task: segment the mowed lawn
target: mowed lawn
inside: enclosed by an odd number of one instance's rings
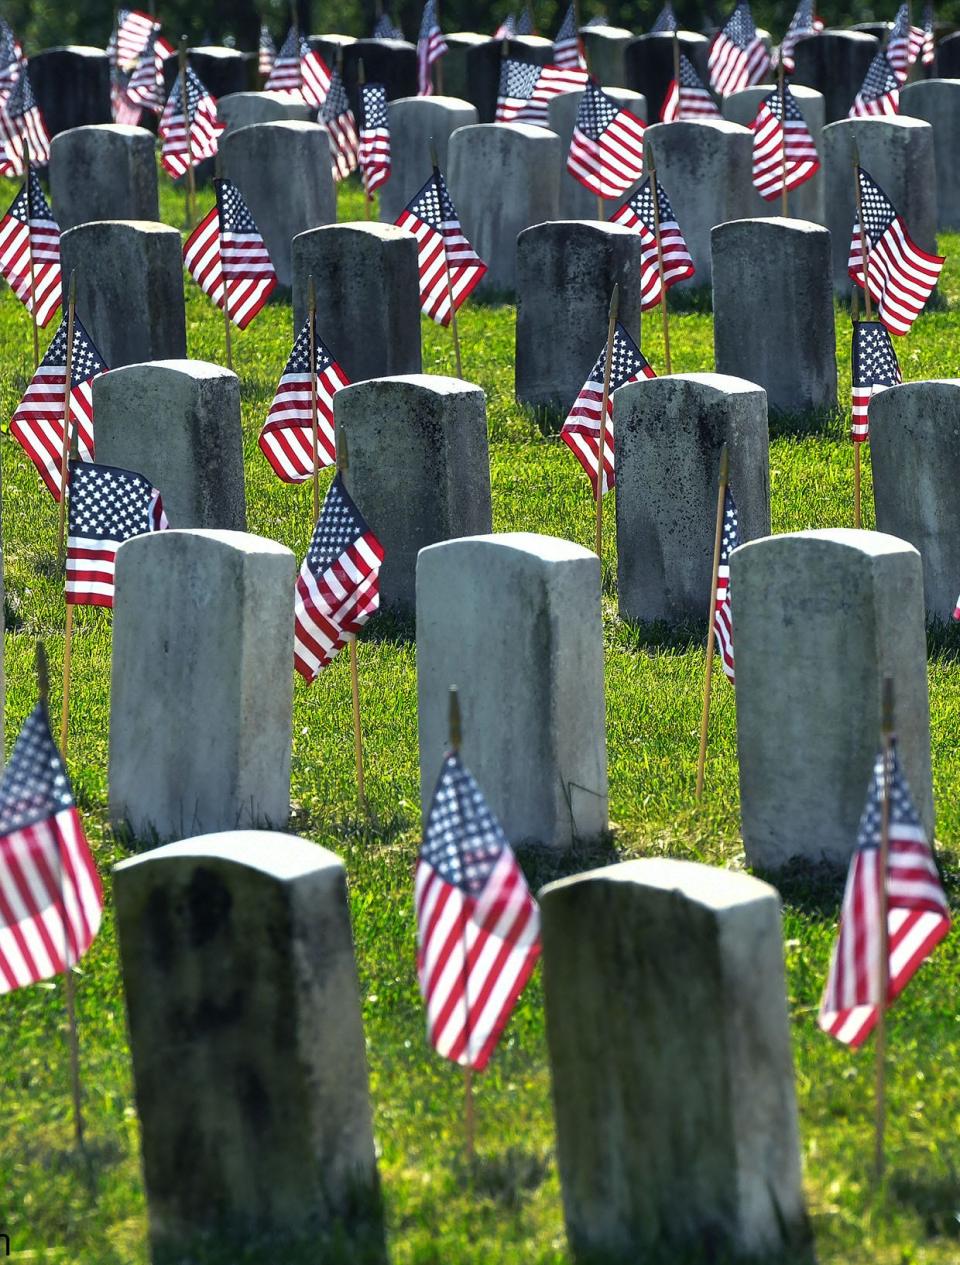
[[[416,980],[411,878],[420,832],[414,644],[410,629],[373,621],[359,652],[371,818],[357,817],[348,664],[341,656],[311,688],[295,685],[292,830],[336,852],[347,865],[391,1260],[397,1265],[556,1265],[568,1261],[557,1172],[540,976],[536,973],[488,1070],[477,1079],[478,1163],[470,1175],[462,1160],[462,1077],[427,1047]],[[0,998],[0,1231],[10,1235],[14,1260],[139,1265],[146,1261],[146,1217],[122,990],[110,898],[109,868],[125,854],[106,817],[111,615],[95,608],[77,609],[69,770],[108,894],[103,930],[77,975],[89,1157],[85,1164],[73,1154],[62,980]],[[835,930],[840,891],[796,877],[783,883],[785,947],[806,1186],[820,1260],[838,1265],[953,1265],[960,1258],[959,937],[949,938],[920,971],[893,1012],[890,1031],[889,1174],[879,1189],[872,1182],[873,1047],[855,1055],[836,1046],[816,1028],[815,1017]],[[741,868],[733,691],[717,681],[705,801],[696,808],[693,795],[706,625],[679,631],[629,628],[617,618],[613,496],[609,497],[604,561],[604,622],[612,848],[620,858],[667,855]],[[460,318],[465,376],[487,391],[495,529],[547,533],[592,545],[593,510],[587,481],[566,446],[513,400],[514,308],[468,303]],[[64,607],[55,561],[56,509],[18,445],[2,435],[7,751],[35,700],[34,645],[42,637],[51,656],[54,712],[59,715]],[[773,531],[852,525],[853,462],[849,438],[849,312],[837,308],[841,416],[772,421],[770,456]],[[277,302],[234,340],[235,366],[241,376],[249,530],[280,541],[302,557],[312,529],[310,491],[277,482],[255,442],[294,336],[289,302]],[[929,671],[939,854],[952,899],[958,886],[960,754],[960,636],[941,628],[930,633]],[[944,237],[946,308],[920,318],[911,336],[896,343],[905,378],[949,377],[960,372],[960,237]],[[7,289],[0,296],[0,418],[9,419],[32,369],[28,318]],[[712,326],[706,303],[690,303],[672,319],[674,370],[712,370]],[[188,351],[194,359],[222,359],[223,319],[189,279],[186,283]],[[424,371],[454,372],[449,332],[423,322]],[[657,371],[663,365],[660,314],[644,317],[643,348]],[[184,202],[163,177],[164,219],[181,225]],[[163,725],[164,699],[144,699],[143,726]],[[363,216],[359,191],[341,192],[341,219]],[[608,850],[566,862],[570,870],[610,860]],[[868,452],[864,487],[866,523],[873,521]],[[551,876],[542,860],[526,858],[534,882]],[[282,1265],[290,1256],[258,1255]]]

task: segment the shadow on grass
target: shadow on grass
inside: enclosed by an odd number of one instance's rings
[[[712,286],[701,286],[688,288],[681,286],[675,286],[670,289],[669,298],[669,305],[671,314],[712,314]]]
[[[414,615],[405,616],[392,612],[381,610],[361,631],[358,638],[362,642],[399,646],[414,645],[416,640],[416,628]]]
[[[899,1205],[906,1205],[913,1209],[923,1223],[925,1234],[929,1237],[944,1237],[960,1240],[960,1178],[955,1170],[948,1163],[948,1171],[942,1175],[897,1173],[891,1176],[889,1187],[890,1197]]]
[[[835,920],[840,908],[847,870],[846,866],[838,866],[828,862],[815,862],[801,858],[795,858],[782,868],[770,871],[756,866],[749,871],[752,875],[769,883],[779,891],[784,904],[808,914],[816,914],[827,920]]]
[[[471,1164],[460,1156],[454,1166],[454,1175],[458,1185],[513,1211],[519,1211],[526,1196],[536,1190],[546,1178],[550,1164],[550,1154],[517,1147],[510,1147],[498,1154],[477,1154]]]
[[[935,661],[947,664],[955,663],[960,657],[960,622],[950,621],[934,618],[927,623],[927,653],[928,661]]]
[[[814,410],[798,413],[794,413],[773,409],[769,413],[768,425],[771,439],[795,437],[820,436],[835,439],[842,439],[847,435],[848,425],[843,414],[835,408]]]
[[[627,621],[621,618],[614,633],[615,642],[620,648],[636,652],[671,651],[683,653],[702,648],[706,644],[707,620],[690,619],[674,624],[663,621],[642,622]]]
[[[613,834],[605,833],[600,839],[588,842],[575,842],[572,847],[562,852],[537,844],[514,844],[514,851],[532,890],[536,891],[546,884],[560,879],[618,863],[621,858],[615,846]]]

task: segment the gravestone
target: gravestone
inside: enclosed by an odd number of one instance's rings
[[[848,259],[853,224],[856,217],[856,189],[853,172],[853,143],[857,145],[861,166],[882,189],[903,219],[915,244],[929,253],[936,253],[937,191],[932,127],[925,121],[904,116],[887,118],[866,118],[831,124],[823,129],[821,158],[824,178],[825,222],[832,235],[833,278],[836,293],[849,294],[852,284],[848,275]]]
[[[929,837],[934,837],[922,569],[919,554],[909,543],[879,532],[835,528],[772,536],[735,549],[730,559],[730,592],[736,665],[737,738],[743,838],[748,865],[774,871],[795,860],[846,867],[852,853],[879,742],[884,676],[891,675],[895,688],[897,741],[907,780]]]
[[[291,752],[295,560],[291,551],[275,542],[239,531],[170,530],[134,537],[117,550],[110,708],[109,799],[111,822],[140,840],[161,842],[195,833],[267,825],[282,827],[288,819]],[[158,714],[145,713],[145,700],[163,700]]]
[[[240,1259],[253,1241],[280,1251],[311,1249],[322,1259],[332,1234],[347,1242],[359,1261],[382,1260],[382,1231],[365,1046],[344,866],[334,854],[302,838],[278,833],[236,830],[190,838],[123,861],[112,871],[153,1261],[202,1260],[219,1264]]]
[[[715,363],[717,372],[753,381],[765,390],[770,408],[792,414],[816,410],[835,410],[837,402],[837,373],[830,235],[826,229],[803,220],[779,217],[731,221],[712,229],[713,298]],[[790,296],[786,301],[770,301],[775,295]]]
[[[544,222],[522,231],[517,240],[517,302],[515,379],[518,402],[557,409],[566,414],[581,389],[607,340],[610,300],[614,285],[619,284],[622,322],[636,342],[640,344],[641,244],[639,234],[619,225],[575,220]]]
[[[481,389],[459,379],[424,374],[364,381],[339,390],[334,397],[335,427],[347,442],[349,458],[344,484],[385,550],[380,575],[380,607],[412,617],[416,609],[416,571],[418,551],[439,541],[492,532],[490,477],[485,396]]]
[[[331,172],[329,132],[314,122],[282,121],[253,125],[228,132],[221,142],[223,173],[237,185],[260,231],[281,285],[290,287],[293,279],[292,243],[298,234],[336,221],[336,192]]]
[[[351,223],[318,228],[299,234],[293,241],[293,287],[294,333],[300,330],[307,318],[308,277],[315,277],[318,333],[351,382],[369,378],[421,372],[418,247],[413,234],[391,225]]]
[[[217,107],[219,120],[226,125],[226,130],[221,136],[220,145],[230,132],[251,125],[271,122],[290,121],[308,122],[317,112],[291,93],[273,91],[269,92],[243,91],[225,96],[218,101]]]
[[[388,101],[418,94],[417,54],[415,44],[400,40],[360,39],[344,46],[342,71],[344,86],[350,100],[351,107],[356,117],[358,110],[359,85],[358,62],[363,61],[366,82],[384,84]]]
[[[559,217],[566,219],[599,219],[599,208],[597,195],[589,190],[566,169],[567,158],[583,92],[576,89],[551,98],[548,104],[549,128],[560,137],[562,161],[559,198]],[[647,118],[645,97],[628,89],[604,89],[605,93],[644,122]],[[604,220],[619,206],[630,197],[639,185],[639,180],[623,194],[612,200],[604,200]]]
[[[960,79],[931,79],[905,85],[901,90],[901,114],[924,120],[932,126],[937,198],[937,228],[942,231],[954,231],[960,228],[960,171],[956,160],[957,144],[960,137]]]
[[[160,492],[171,528],[202,528],[245,531],[246,518],[239,378],[221,366],[193,360],[169,360],[128,366],[96,378],[93,385],[97,461],[142,473]]]
[[[795,218],[820,224],[824,223],[823,182],[822,172],[818,171],[801,185],[788,191],[788,212]],[[726,96],[720,104],[725,119],[750,128],[764,99],[775,89],[773,84],[750,87]],[[790,90],[817,148],[819,157],[821,150],[820,136],[825,122],[824,101],[823,94],[811,88],[790,84]],[[766,202],[754,188],[753,192],[751,217],[782,215],[782,198]]]
[[[490,36],[474,32],[456,32],[444,35],[448,50],[443,60],[444,70],[444,92],[449,96],[466,101],[476,107],[470,94],[470,87],[468,65],[468,50],[490,41]]]
[[[668,33],[649,33],[629,40],[623,51],[626,86],[643,94],[646,99],[649,120],[656,121],[661,118],[663,106],[670,84],[674,77],[674,59],[673,36]],[[689,31],[679,31],[678,38],[680,52],[690,60],[704,84],[709,85],[707,58],[710,42],[705,36]]]
[[[434,545],[422,551],[417,563],[417,662],[421,800],[425,819],[448,740],[448,693],[451,685],[458,685],[463,723],[462,753],[511,843],[536,843],[559,851],[600,836],[607,830],[607,783],[599,558],[587,549],[563,540],[527,532],[472,537]]]
[[[206,45],[189,50],[188,58],[191,66],[204,85],[217,101],[224,96],[244,92],[248,87],[248,74],[243,52],[235,48]]]
[[[770,532],[770,510],[767,405],[765,392],[753,383],[720,374],[704,373],[646,379],[622,387],[613,395],[619,608],[622,619],[677,622],[708,618],[721,450],[728,445],[730,482],[738,509],[741,538],[747,541]]]
[[[960,78],[960,31],[957,31],[938,41],[936,48],[936,58],[935,73],[942,78]]]
[[[504,43],[507,47],[507,57],[527,63],[542,66],[550,64],[553,59],[552,42],[537,36],[517,36],[508,40],[496,39],[485,39],[482,43],[474,44],[466,50],[467,91],[463,96],[477,107],[480,124],[494,122],[499,92]]]
[[[633,38],[633,33],[624,27],[599,26],[581,27],[580,34],[588,67],[598,82],[607,92],[612,87],[626,87],[625,48]]]
[[[64,311],[67,305],[70,272],[77,270],[77,310],[90,337],[110,368],[151,360],[185,358],[186,352],[183,263],[180,230],[157,222],[133,220],[109,220],[81,224],[63,233],[60,240]]]
[[[819,34],[799,39],[794,48],[795,69],[791,77],[791,86],[800,85],[815,89],[823,94],[826,123],[845,119],[862,84],[870,64],[880,45],[876,37],[861,32],[846,30],[825,30]]]
[[[348,46],[356,42],[355,37],[343,35],[336,33],[327,33],[320,35],[312,35],[307,38],[307,42],[312,51],[319,52],[331,71],[336,65],[344,49]]]
[[[805,1212],[778,892],[753,877],[686,861],[658,858],[625,862],[553,882],[540,891],[545,1002],[560,1176],[568,1239],[575,1259],[627,1265],[650,1260],[796,1260],[809,1238]]]
[[[54,210],[61,232],[88,222],[113,218],[159,221],[158,181],[154,136],[144,128],[107,123],[69,129],[52,138],[49,170],[50,189]]]
[[[549,130],[520,123],[492,123],[460,128],[450,139],[448,185],[465,234],[488,269],[476,292],[513,293],[516,285],[516,245],[518,233],[531,225],[558,218],[558,198],[563,157],[559,138]]]
[[[960,378],[908,383],[877,394],[869,405],[870,444],[877,529],[909,542],[919,551],[922,563],[925,607],[929,617],[949,622],[960,590],[960,507],[956,495],[960,465]]]
[[[393,223],[431,175],[431,141],[435,146],[441,171],[447,171],[449,138],[457,128],[477,123],[477,111],[469,102],[445,96],[403,98],[390,103],[388,107],[391,160],[390,179],[379,189],[379,214],[382,221]]]
[[[715,225],[731,220],[749,218],[753,204],[752,167],[752,134],[748,129],[724,120],[703,120],[651,125],[644,136],[653,153],[659,181],[667,191],[695,267],[695,277],[676,283],[679,288],[708,286],[712,279],[710,233]]]
[[[108,57],[102,49],[86,46],[65,46],[45,50],[30,57],[28,65],[30,82],[48,134],[51,138],[61,132],[84,125],[110,123],[112,119],[110,95],[110,69]]]

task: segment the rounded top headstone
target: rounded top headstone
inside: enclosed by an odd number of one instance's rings
[[[462,143],[476,139],[499,138],[505,139],[522,138],[535,141],[544,140],[550,143],[559,140],[555,133],[546,128],[518,122],[493,122],[467,125],[458,129],[451,139],[456,138]]]
[[[256,870],[269,877],[282,881],[296,880],[308,874],[326,870],[343,871],[343,863],[336,855],[323,847],[296,836],[268,830],[235,830],[201,835],[167,844],[140,855],[123,860],[114,866],[114,873],[125,873],[146,866],[150,867],[167,862],[181,863],[185,860],[216,860],[248,869]]]
[[[101,136],[125,138],[137,138],[146,137],[152,145],[155,139],[150,131],[142,127],[133,125],[114,123],[102,123],[98,124],[86,124],[64,130],[51,139],[51,146],[62,144],[65,138],[97,137]]]
[[[549,900],[551,894],[571,889],[583,884],[610,883],[629,883],[660,891],[672,897],[678,896],[711,910],[718,911],[760,900],[780,900],[779,893],[769,884],[750,875],[690,861],[668,858],[642,858],[575,874],[548,884],[538,892],[538,900]]]
[[[853,528],[830,528],[772,535],[741,545],[735,553],[744,556],[750,551],[762,550],[768,553],[774,550],[792,554],[799,548],[818,546],[826,550],[844,550],[875,557],[902,554],[918,554],[914,546],[899,538],[885,533]]]
[[[620,237],[633,238],[637,236],[636,232],[623,225],[605,221],[582,219],[557,219],[542,222],[526,228],[518,235],[518,239],[543,236],[569,237],[573,234],[584,237],[593,236],[604,239]]]
[[[173,235],[180,239],[180,231],[172,226],[157,221],[135,220],[107,219],[80,224],[62,234],[65,238],[70,234],[86,234],[94,231],[111,230],[162,235]]]
[[[345,400],[354,393],[371,391],[396,392],[414,391],[418,393],[428,392],[438,396],[465,395],[478,394],[485,398],[482,388],[455,376],[420,374],[389,375],[354,383],[342,388],[336,392],[337,400]]]
[[[411,108],[416,103],[418,107],[436,106],[443,109],[456,110],[470,110],[476,113],[476,108],[472,103],[461,98],[443,95],[432,95],[427,97],[419,96],[409,96],[397,98],[389,103],[389,107],[392,112],[399,107]]]
[[[810,236],[825,235],[829,238],[829,229],[808,220],[781,216],[770,216],[731,220],[714,226],[711,230],[711,238],[747,231],[753,234],[791,233]]]
[[[243,57],[244,53],[238,49],[221,46],[207,45],[190,48],[189,53],[217,59],[227,59],[239,57]]]
[[[836,28],[828,28],[816,35],[801,37],[797,44],[810,40],[827,38],[836,39],[842,39],[851,43],[870,44],[879,44],[875,35],[856,30]]]
[[[124,378],[134,374],[146,373],[151,375],[166,374],[186,377],[192,380],[219,379],[237,380],[237,374],[216,363],[184,358],[176,358],[130,364],[111,371],[112,385],[115,384],[117,390]]]
[[[581,34],[587,31],[606,36],[624,38],[633,38],[633,32],[628,29],[606,24],[597,24],[586,27],[582,26],[579,28]]]
[[[335,235],[329,239],[333,241],[346,234],[354,235],[359,238],[366,237],[378,240],[383,244],[416,240],[410,231],[395,225],[372,222],[351,221],[338,224],[324,225],[308,230],[294,238],[294,242],[311,234]]]
[[[50,53],[68,53],[76,56],[101,58],[106,56],[105,50],[92,46],[69,45],[67,46],[57,46],[42,50],[30,57],[28,61],[33,60],[33,56],[43,56]]]
[[[273,540],[243,531],[202,528],[170,529],[152,532],[127,539],[118,550],[118,567],[120,555],[125,557],[127,566],[137,565],[136,555],[143,550],[150,550],[153,555],[163,552],[182,555],[185,550],[195,556],[218,554],[241,555],[245,557],[261,556],[292,557],[291,550]]]
[[[599,560],[594,552],[580,545],[562,538],[531,532],[507,532],[475,536],[463,537],[429,546],[420,552],[420,560],[438,551],[456,549],[472,551],[510,553],[518,559],[527,559],[539,565],[543,563],[553,564],[571,561],[592,560],[599,564]]]
[[[312,134],[319,130],[326,132],[326,127],[322,124],[308,120],[294,119],[275,119],[246,124],[237,128],[232,128],[229,134],[231,141],[241,135],[251,140],[251,134],[256,130],[256,136],[274,136],[279,133],[294,134]]]
[[[836,132],[842,135],[842,128],[849,132],[852,124],[857,133],[864,131],[872,131],[883,132],[919,130],[932,130],[931,124],[924,120],[901,114],[893,116],[859,118],[838,120],[825,126],[824,133],[830,132],[831,136]]]

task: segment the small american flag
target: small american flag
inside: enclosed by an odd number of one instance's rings
[[[853,325],[852,356],[852,418],[851,437],[854,442],[864,442],[869,438],[868,408],[870,400],[874,395],[902,382],[902,377],[889,332],[884,325],[878,322],[856,321]]]
[[[155,31],[150,36],[126,89],[126,95],[130,103],[140,109],[146,109],[159,115],[164,109],[164,60],[175,52],[174,48]]]
[[[50,138],[33,92],[27,67],[23,66],[14,86],[0,106],[0,174],[10,176],[21,176],[25,169],[25,141],[29,143],[31,165],[46,165],[50,160]]]
[[[336,459],[333,407],[333,397],[340,388],[349,384],[349,380],[326,346],[316,336],[314,341],[317,384],[318,443],[314,452],[310,352],[310,320],[309,316],[295,342],[258,440],[259,446],[277,475],[283,482],[296,483],[309,479],[316,470],[334,464]]]
[[[679,86],[675,78],[670,82],[661,111],[661,121],[665,123],[710,118],[718,119],[722,116],[712,96],[699,77],[693,65],[682,52],[679,59],[680,73]]]
[[[40,702],[26,719],[0,782],[0,993],[5,993],[69,970],[90,947],[99,929],[103,903],[101,883],[77,813],[67,773],[51,735],[46,707]]]
[[[301,70],[300,66],[301,42],[299,32],[296,27],[291,27],[278,53],[275,57],[268,79],[264,86],[264,91],[283,91],[299,93],[301,88]]]
[[[858,168],[862,212],[866,230],[867,266],[870,293],[882,321],[892,333],[902,335],[908,332],[934,288],[945,261],[944,257],[928,254],[913,243],[901,218],[882,190],[862,168]],[[848,259],[848,269],[851,279],[863,289],[864,283],[860,223],[855,221]]]
[[[118,548],[125,541],[139,535],[166,529],[169,525],[163,510],[160,494],[141,474],[110,466],[74,461],[70,463],[68,505],[68,543],[66,565],[65,601],[69,604],[85,604],[113,607],[115,560]]]
[[[425,0],[417,46],[418,78],[418,95],[431,95],[433,91],[431,72],[432,65],[448,51],[437,17],[436,0]]]
[[[823,30],[824,23],[815,13],[814,0],[800,0],[781,45],[779,52],[779,57],[786,72],[791,74],[795,69],[794,50],[800,39],[816,34]]]
[[[934,857],[893,747],[888,764],[883,749],[877,756],[846,884],[838,933],[818,1019],[820,1028],[846,1045],[859,1047],[877,1023],[882,976],[880,908],[884,883],[886,887],[888,936],[887,992],[883,1009],[888,1008],[950,928],[950,916]],[[889,806],[889,849],[886,875],[880,873],[882,806],[885,796]]]
[[[574,68],[564,69],[554,66],[543,67],[511,58],[504,58],[501,63],[501,71],[495,122],[521,122],[535,126],[548,127],[548,103],[551,98],[568,91],[585,89],[588,79],[586,71]]]
[[[373,32],[373,38],[380,40],[390,39],[399,40],[403,40],[404,36],[402,31],[394,22],[392,18],[388,13],[384,12],[376,21]]]
[[[643,143],[644,123],[601,90],[591,79],[580,102],[567,160],[567,170],[588,189],[602,198],[615,198],[626,192],[643,175]]]
[[[203,291],[222,311],[226,297],[230,319],[241,329],[245,329],[262,308],[277,285],[277,277],[260,233],[239,191],[230,180],[220,179],[214,181],[217,203],[198,225],[184,245],[183,255],[186,268]]]
[[[519,36],[531,36],[536,34],[535,25],[532,12],[529,4],[526,4],[519,14],[516,33]]]
[[[398,217],[396,224],[412,233],[418,242],[420,300],[421,310],[438,324],[445,325],[450,322],[453,310],[458,309],[486,273],[487,268],[464,235],[458,216],[439,169],[434,167],[431,177]]]
[[[659,305],[662,297],[654,222],[652,181],[656,180],[656,190],[664,279],[664,285],[668,289],[677,282],[693,276],[695,269],[669,200],[662,186],[655,176],[649,176],[633,196],[611,216],[611,221],[637,230],[641,238],[641,306],[644,311]]]
[[[934,9],[932,4],[927,4],[924,9],[923,22],[923,37],[921,61],[924,66],[933,65],[936,58],[935,25]]]
[[[517,27],[515,14],[511,12],[502,21],[495,31],[492,38],[497,40],[502,39],[511,39],[516,37],[517,33]]]
[[[267,91],[285,91],[299,95],[306,104],[318,109],[323,105],[332,80],[331,72],[320,53],[313,51],[294,26],[289,32],[278,54],[269,78],[263,88]]]
[[[899,7],[887,45],[887,58],[901,84],[907,79],[910,67],[915,63],[924,46],[925,33],[923,28],[911,25],[908,3],[904,3]]]
[[[331,155],[332,174],[335,182],[343,180],[358,167],[359,159],[359,141],[356,124],[339,71],[334,69],[328,93],[318,119],[328,130]]]
[[[714,632],[723,670],[732,685],[735,681],[732,615],[730,601],[729,562],[730,555],[741,543],[739,531],[738,512],[730,486],[726,485],[725,491],[721,546],[716,579],[717,588],[714,621]]]
[[[606,343],[561,428],[561,438],[570,448],[587,474],[596,496],[600,447],[601,417],[607,348]],[[654,378],[655,374],[625,328],[617,321],[615,328],[607,409],[603,432],[602,473],[602,494],[615,486],[613,414],[613,395],[616,389],[641,377]]]
[[[586,69],[586,63],[582,53],[576,19],[575,7],[572,3],[568,8],[553,44],[553,64],[561,68]]]
[[[680,30],[679,23],[670,0],[666,1],[651,29],[651,34],[670,33]]]
[[[12,29],[4,19],[0,16],[0,101],[13,86],[19,76],[21,67],[24,63],[22,48]]]
[[[261,22],[258,47],[258,73],[262,76],[268,78],[272,72],[277,56],[277,50],[272,36],[266,25]]]
[[[360,100],[361,122],[359,141],[359,162],[364,188],[368,196],[389,179],[391,170],[390,137],[385,85],[370,82],[360,86]]]
[[[792,190],[811,178],[819,169],[820,165],[814,141],[789,86],[784,84],[782,101],[779,89],[775,89],[762,101],[753,124],[753,183],[761,197],[769,201],[781,195],[784,188]]]
[[[11,419],[10,432],[26,451],[55,500],[60,501],[61,476],[64,436],[63,430],[67,335],[68,320],[64,318]],[[92,383],[96,377],[107,371],[107,367],[79,319],[75,317],[69,404],[71,432],[75,432],[78,450],[82,461],[92,461],[94,457],[93,403]]]
[[[862,85],[856,96],[848,114],[849,118],[881,116],[891,116],[899,113],[900,83],[884,51],[880,49],[871,62]]]
[[[300,571],[296,586],[294,655],[296,669],[309,684],[379,608],[379,570],[384,555],[382,546],[368,526],[346,490],[339,473],[335,477],[325,499],[308,552]]]
[[[110,88],[111,114],[114,122],[124,125],[135,126],[139,124],[142,113],[141,107],[130,100],[127,94],[132,75],[115,65],[110,67]]]
[[[188,66],[186,70],[187,104],[188,121],[184,120],[183,103],[182,74],[178,75],[166,102],[157,131],[162,141],[161,160],[164,168],[174,179],[183,176],[189,167],[216,155],[219,135],[226,127],[218,118],[216,101],[204,86],[192,68]]]
[[[417,967],[421,993],[426,1004],[428,1038],[439,1055],[479,1072],[487,1063],[539,957],[539,910],[501,827],[456,751],[445,756],[429,812],[415,875],[415,906],[418,935]]]
[[[23,187],[0,222],[0,272],[17,297],[36,318],[37,324],[44,328],[59,308],[61,300],[60,231],[45,197],[36,172],[32,168],[25,178]]]
[[[135,10],[120,9],[118,13],[116,31],[108,52],[112,52],[116,62],[123,69],[132,70],[136,65],[146,43],[152,33],[160,27],[154,16]]]
[[[712,87],[722,97],[744,89],[763,80],[771,65],[771,59],[762,40],[757,33],[749,2],[741,0],[728,20],[714,38],[708,53],[708,66]]]

